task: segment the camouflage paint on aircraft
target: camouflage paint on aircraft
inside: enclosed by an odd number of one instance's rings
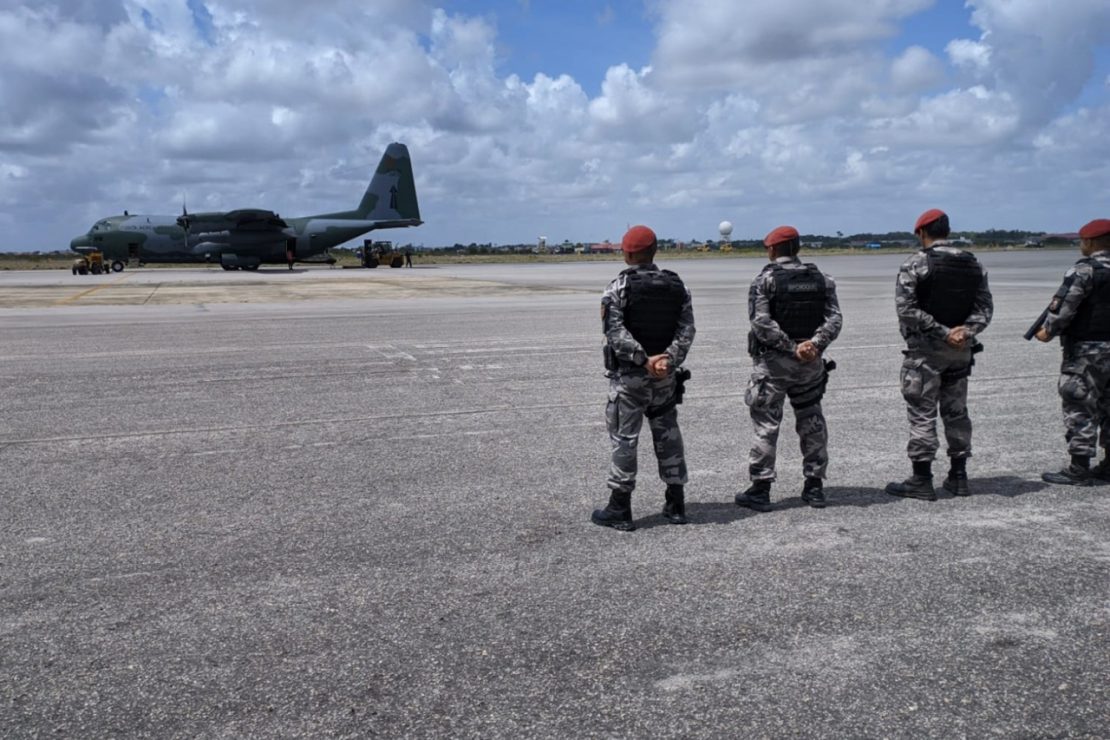
[[[319,255],[329,249],[375,229],[417,226],[421,223],[409,152],[404,144],[394,142],[388,146],[357,209],[298,218],[284,219],[274,212],[261,209],[243,209],[221,212],[184,213],[180,216],[126,214],[100,219],[83,235],[71,240],[71,250],[81,253],[100,250],[108,262],[125,262],[133,258],[141,262],[219,262],[227,269],[255,269],[262,263],[285,264]]]

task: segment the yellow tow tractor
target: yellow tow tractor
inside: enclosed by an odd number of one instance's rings
[[[109,266],[105,263],[103,254],[98,251],[94,251],[85,254],[73,261],[72,268],[72,275],[105,274],[109,272]]]
[[[366,239],[362,247],[357,251],[362,267],[375,268],[381,265],[388,265],[392,268],[401,268],[404,264],[404,253],[395,249],[391,241],[373,241]]]

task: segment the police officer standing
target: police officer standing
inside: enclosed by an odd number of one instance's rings
[[[1110,460],[1105,457],[1093,470],[1089,468],[1090,459],[1098,452],[1100,427],[1102,431],[1101,446],[1110,449],[1110,219],[1099,219],[1086,224],[1079,232],[1082,258],[1066,272],[1062,285],[1055,294],[1036,337],[1044,343],[1059,335],[1062,339],[1063,358],[1058,386],[1062,401],[1070,464],[1058,472],[1046,472],[1041,478],[1051,484],[1086,485],[1110,478]]]
[[[661,479],[666,485],[664,516],[673,524],[686,524],[684,491],[687,475],[683,443],[677,420],[678,385],[689,375],[680,367],[690,349],[695,333],[691,295],[676,273],[658,268],[653,261],[658,246],[654,231],[643,225],[629,228],[621,243],[625,263],[629,266],[603,291],[601,313],[606,342],[605,363],[610,386],[606,417],[612,452],[608,485],[612,493],[607,507],[593,511],[592,522],[627,532],[633,529],[630,499],[636,482],[638,439],[644,416],[648,417]]]
[[[891,495],[936,501],[931,466],[939,446],[936,425],[938,407],[944,426],[951,469],[942,486],[953,495],[969,496],[965,461],[971,454],[972,425],[966,407],[968,383],[974,356],[982,347],[975,338],[989,325],[993,314],[993,303],[986,272],[971,253],[955,247],[947,240],[951,230],[946,213],[933,208],[920,216],[913,228],[923,247],[904,262],[896,279],[895,300],[901,333],[907,343],[901,374],[902,394],[907,404],[910,438],[907,449],[914,473],[906,481],[889,483],[884,490]]]
[[[833,279],[808,263],[802,263],[797,256],[800,246],[800,236],[794,227],[782,226],[767,234],[764,242],[770,262],[753,281],[749,293],[749,352],[753,359],[753,371],[744,400],[750,409],[756,439],[749,456],[750,488],[735,497],[735,504],[763,512],[770,510],[770,487],[775,478],[776,448],[785,398],[790,398],[802,450],[804,482],[801,498],[813,508],[826,506],[822,483],[827,467],[827,429],[821,406],[828,375],[822,354],[841,332],[842,320]]]

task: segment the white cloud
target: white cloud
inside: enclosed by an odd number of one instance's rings
[[[948,43],[946,50],[950,60],[954,65],[968,69],[977,74],[982,74],[990,70],[991,47],[987,44],[965,39],[957,39]]]
[[[602,84],[601,95],[590,102],[588,108],[594,137],[602,140],[668,142],[691,135],[694,127],[689,112],[675,106],[672,97],[654,88],[651,83],[652,70],[649,66],[637,72],[623,64],[609,69]]]
[[[879,118],[872,121],[870,127],[875,138],[887,146],[914,147],[958,148],[991,146],[1002,142],[1017,131],[1020,119],[1014,103],[1007,94],[993,92],[981,86],[975,86],[968,89],[957,89],[922,101],[920,107],[908,115],[891,118]]]
[[[895,59],[891,68],[891,78],[895,90],[899,92],[915,92],[932,87],[944,79],[944,70],[940,61],[932,53],[920,46],[911,46],[904,51],[902,55]]]
[[[996,88],[1008,94],[1019,104],[1025,124],[1034,128],[1046,124],[1077,96],[1093,72],[1095,48],[1110,43],[1110,4],[1103,0],[1069,0],[1065,2],[1052,2],[1048,0],[969,0],[968,5],[973,8],[972,20],[983,32],[978,42],[962,42],[949,48],[950,57],[958,63],[970,64]]]

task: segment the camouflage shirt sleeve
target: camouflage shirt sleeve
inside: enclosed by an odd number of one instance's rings
[[[754,279],[749,292],[749,318],[751,330],[760,344],[792,355],[796,349],[796,343],[785,333],[777,322],[772,318],[770,305],[774,284],[772,273],[766,269]]]
[[[696,331],[695,327],[691,293],[687,287],[674,339],[666,350],[673,367],[680,366],[684,361],[692,345]]]
[[[822,273],[826,284],[826,295],[824,321],[816,331],[812,339],[818,350],[823,352],[839,335],[842,327],[842,317],[837,296],[835,282],[832,277],[827,274]]]
[[[978,335],[990,324],[993,316],[993,298],[989,288],[987,272],[981,266],[982,276],[973,305],[972,310],[963,324],[973,336]]]
[[[620,361],[640,367],[646,362],[647,356],[641,344],[633,337],[624,324],[624,311],[627,304],[627,280],[622,274],[610,283],[602,295],[601,306],[603,329],[607,342]]]
[[[1093,279],[1093,268],[1083,263],[1077,263],[1065,273],[1063,282],[1051,302],[1043,327],[1050,336],[1057,336],[1063,333],[1074,319],[1081,304],[1091,290]]]
[[[895,288],[895,303],[901,332],[904,338],[914,333],[943,340],[947,337],[949,328],[938,323],[933,316],[921,309],[917,300],[917,285],[928,273],[927,255],[922,251],[918,251],[903,263],[897,276]]]

